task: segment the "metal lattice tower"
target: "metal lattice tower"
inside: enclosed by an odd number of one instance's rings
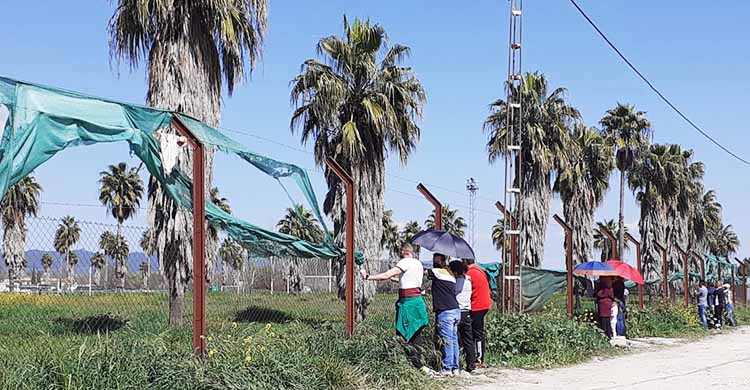
[[[522,28],[523,0],[509,0],[510,5],[509,44],[508,70],[506,88],[506,136],[505,145],[507,149],[505,154],[504,203],[505,207],[504,226],[504,235],[510,242],[510,247],[503,250],[502,286],[503,290],[503,310],[508,311],[523,311],[522,293],[523,245],[521,234],[522,228],[521,224],[522,172],[522,152],[523,108],[520,93],[523,81],[522,70]]]
[[[475,243],[477,218],[476,211],[476,199],[479,191],[479,187],[474,178],[468,178],[466,185],[466,189],[469,194],[469,243],[473,248]]]

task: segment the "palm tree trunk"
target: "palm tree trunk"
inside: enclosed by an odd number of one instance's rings
[[[552,194],[549,175],[541,175],[527,174],[524,184],[524,192],[521,203],[521,239],[520,241],[522,249],[520,262],[525,265],[535,267],[541,265],[544,258],[544,245],[549,217]]]
[[[618,250],[617,254],[619,259],[622,259],[623,255],[624,245],[624,234],[625,230],[624,213],[625,181],[625,172],[621,170],[620,173],[619,203],[619,218],[618,241],[617,246]]]
[[[3,254],[4,260],[8,268],[9,287],[10,291],[14,290],[16,280],[23,278],[24,274],[25,251],[26,228],[24,223],[16,221],[15,223],[5,226],[3,237]]]
[[[188,114],[210,125],[216,126],[219,122],[220,108],[221,80],[212,80],[207,71],[206,59],[214,58],[211,54],[215,49],[212,43],[203,46],[189,41],[167,41],[169,37],[155,41],[150,53],[148,102],[151,106],[172,110]],[[160,262],[160,269],[166,280],[169,299],[169,326],[176,327],[182,324],[183,300],[187,285],[192,278],[192,213],[188,210],[178,207],[176,203],[163,192],[159,184],[152,180],[149,186],[149,220],[155,236],[156,255]],[[178,159],[178,168],[188,174],[192,171],[192,153],[187,149]],[[206,186],[205,190],[207,194],[211,188],[213,153],[210,149],[206,151]]]

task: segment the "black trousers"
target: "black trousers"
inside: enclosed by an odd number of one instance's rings
[[[611,317],[599,317],[599,321],[600,327],[604,332],[607,337],[611,339],[613,336],[613,331],[611,325]]]
[[[424,346],[424,339],[422,333],[425,327],[422,327],[413,335],[411,339],[406,341],[404,347],[407,358],[410,362],[415,368],[420,368],[424,366],[422,357],[422,353]]]
[[[717,305],[714,307],[716,320],[719,328],[723,325],[723,313],[724,309],[723,305]]]
[[[458,332],[459,344],[464,353],[466,363],[465,370],[470,372],[474,370],[477,357],[476,353],[471,315],[469,311],[461,311],[461,319],[458,328]]]
[[[471,311],[470,316],[472,323],[472,329],[473,339],[475,346],[476,362],[480,363],[484,363],[485,359],[485,317],[488,311],[489,310],[483,310],[479,311]]]

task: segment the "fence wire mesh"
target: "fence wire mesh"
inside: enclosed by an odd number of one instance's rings
[[[0,350],[23,351],[25,345],[54,345],[68,349],[78,348],[84,338],[105,336],[126,339],[139,339],[172,334],[172,348],[192,349],[192,281],[188,281],[182,307],[182,326],[169,328],[169,294],[161,260],[149,254],[149,232],[146,226],[119,225],[59,218],[37,217],[26,219],[25,238],[9,243],[4,236],[0,266],[0,332],[4,341],[17,347]],[[330,323],[343,328],[345,309],[339,294],[338,275],[340,267],[336,260],[314,259],[239,257],[224,245],[225,238],[219,237],[215,252],[208,249],[207,264],[207,332],[209,336],[221,334],[224,328],[240,326],[262,327],[268,324],[283,324],[297,321],[312,324]],[[392,317],[397,285],[382,283],[369,311],[370,316]],[[371,262],[373,272],[387,270],[393,263],[390,259]]]

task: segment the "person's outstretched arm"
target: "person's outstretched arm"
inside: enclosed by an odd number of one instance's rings
[[[370,275],[362,268],[360,272],[364,280],[378,281],[389,280],[398,276],[403,272],[400,268],[394,267],[389,270],[385,272],[377,274]]]

